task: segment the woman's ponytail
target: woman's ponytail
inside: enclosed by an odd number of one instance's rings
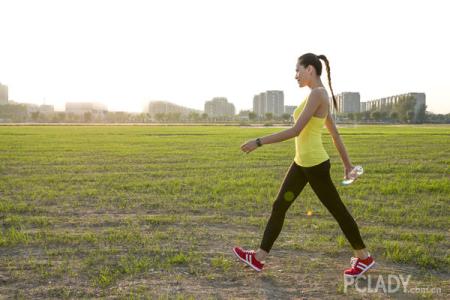
[[[337,102],[335,97],[334,94],[331,83],[330,69],[329,62],[325,55],[318,55],[317,58],[320,59],[324,60],[327,71],[328,78],[330,90],[331,90],[333,101],[334,106],[337,112]]]

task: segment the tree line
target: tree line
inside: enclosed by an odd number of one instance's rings
[[[210,116],[206,113],[191,112],[188,114],[182,114],[178,112],[149,114],[150,113],[108,112],[86,112],[83,114],[78,114],[63,112],[57,112],[45,113],[37,111],[28,113],[26,105],[21,104],[9,104],[5,105],[0,105],[0,122],[6,123],[11,122],[19,123],[24,122],[73,123],[148,123],[155,122],[159,123],[184,122],[207,122],[211,123],[218,122],[267,122],[293,123],[293,119],[291,114],[285,113],[280,116],[275,116],[271,113],[266,113],[262,116],[259,116],[255,113],[251,111],[241,111],[238,115],[230,116]],[[364,112],[354,113],[337,113],[336,118],[338,122],[366,123],[371,122],[398,123],[413,123],[417,124],[424,123],[450,123],[450,114],[436,114],[426,111],[427,106],[423,105],[415,110],[415,101],[413,97],[403,97],[397,103],[374,108]]]

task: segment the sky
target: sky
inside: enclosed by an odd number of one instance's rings
[[[55,110],[64,110],[64,102],[102,102],[112,111],[141,112],[145,104],[152,100],[164,100],[203,111],[204,102],[215,97],[225,97],[236,106],[236,114],[241,110],[252,109],[253,96],[267,90],[284,90],[285,105],[298,105],[309,92],[309,87],[300,88],[294,78],[297,58],[307,52],[326,55],[330,62],[332,84],[335,94],[342,92],[359,92],[363,101],[409,92],[426,92],[427,110],[436,113],[450,113],[449,39],[445,37],[450,26],[446,1],[431,0],[425,1],[325,1],[205,0],[117,1],[111,0],[41,1],[0,0],[0,83],[9,86],[9,99],[18,102],[55,105]],[[323,67],[322,82],[329,91],[326,69]]]

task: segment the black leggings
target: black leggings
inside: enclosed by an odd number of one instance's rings
[[[357,250],[365,248],[357,225],[355,221],[344,205],[330,177],[330,161],[329,159],[319,164],[311,167],[302,167],[293,162],[289,168],[273,205],[272,213],[266,226],[260,248],[268,252],[271,250],[273,244],[281,231],[284,221],[286,212],[290,206],[301,192],[307,183],[309,182],[313,190],[320,200],[337,221],[339,225],[353,249]]]

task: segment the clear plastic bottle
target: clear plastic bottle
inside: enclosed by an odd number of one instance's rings
[[[345,186],[348,185],[349,185],[352,183],[360,176],[364,173],[362,166],[358,165],[357,165],[349,172],[348,176],[349,178],[347,179],[345,179],[340,183]]]

